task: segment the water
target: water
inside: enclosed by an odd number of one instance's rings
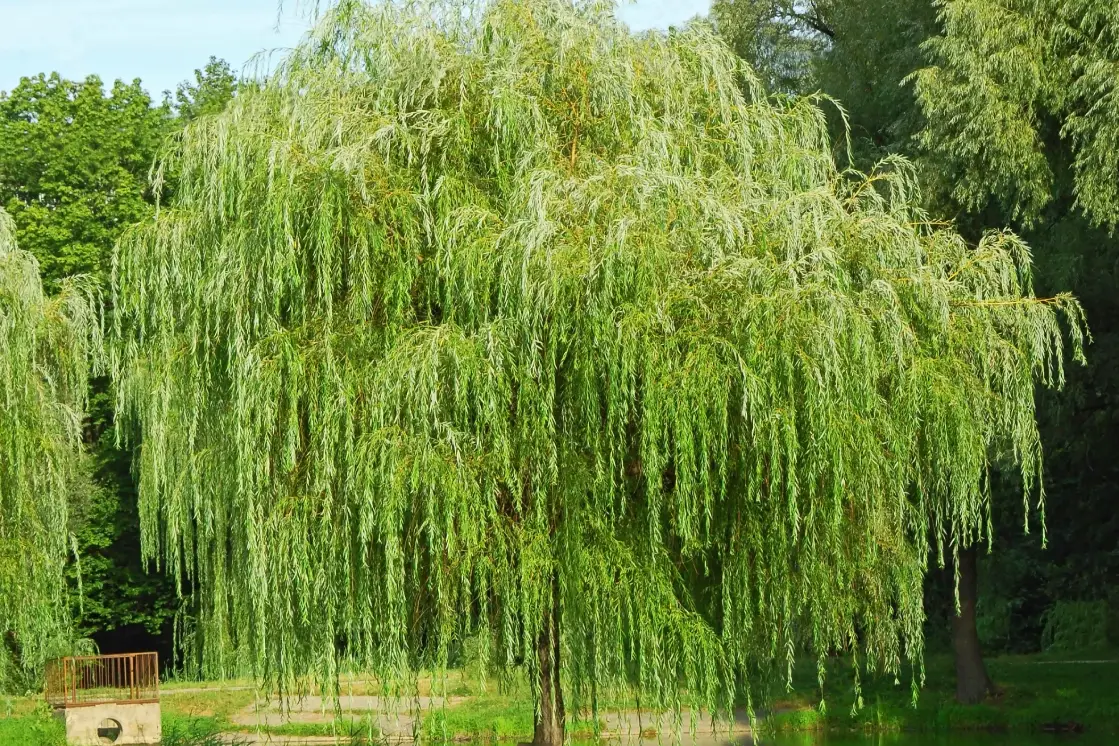
[[[749,736],[719,737],[703,734],[682,737],[680,746],[1112,746],[1119,742],[1119,738],[1110,734],[1002,734],[980,732],[935,734],[919,733],[901,733],[858,735],[841,735],[813,733],[786,734],[766,737],[753,742]],[[269,736],[256,737],[246,734],[237,742],[246,746],[273,746],[278,743],[284,743],[288,746],[324,746],[328,744],[346,745],[346,739],[311,738],[297,741],[285,741]],[[596,743],[589,741],[572,741],[573,746],[676,746],[672,737],[655,738],[621,737]],[[456,746],[515,746],[516,741],[483,741],[461,742]],[[183,741],[184,746],[209,746],[221,741]]]
[[[1110,746],[1119,740],[1116,736],[1109,734],[1017,734],[961,733],[928,734],[914,733],[890,733],[892,734],[852,735],[795,734],[773,736],[758,740],[758,746],[1106,746]]]
[[[1061,734],[1010,734],[983,732],[942,733],[901,733],[840,735],[820,733],[798,733],[767,736],[752,742],[749,736],[721,737],[697,733],[695,738],[683,736],[680,746],[1113,746],[1119,742],[1119,736],[1105,733]],[[620,746],[657,746],[658,739],[623,739]],[[673,746],[672,738],[666,738],[659,742],[661,746]],[[613,746],[619,741],[609,741]]]

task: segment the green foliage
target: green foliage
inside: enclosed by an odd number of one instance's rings
[[[67,746],[65,729],[61,721],[53,717],[43,701],[39,699],[37,708],[27,716],[13,717],[9,714],[0,716],[0,744],[16,744],[32,746]]]
[[[1106,601],[1083,602],[1061,601],[1053,605],[1044,615],[1044,627],[1042,635],[1042,648],[1047,651],[1056,651],[1061,652],[1102,650],[1108,646],[1109,607]]]
[[[854,147],[855,163],[872,162],[891,154],[915,155],[912,138],[924,125],[910,86],[902,85],[906,77],[926,63],[920,45],[936,32],[933,0],[897,0],[888,3],[862,0],[714,0],[711,12],[720,33],[740,56],[759,68],[759,73],[771,90],[808,94],[818,90],[837,100],[846,116],[833,121],[833,135],[839,144],[849,137]]]
[[[928,122],[923,144],[951,168],[952,194],[963,205],[978,209],[994,198],[1021,219],[1035,222],[1052,197],[1055,180],[1066,165],[1056,160],[1056,153],[1068,154],[1077,205],[1095,222],[1114,227],[1119,221],[1119,81],[1114,72],[1119,60],[1119,6],[1111,0],[946,0],[938,5],[938,20],[944,31],[925,45],[933,63],[915,74],[917,96]]]
[[[831,45],[814,61],[815,78],[824,92],[838,99],[846,110],[855,148],[856,163],[882,158],[890,154],[917,155],[913,140],[923,123],[911,86],[903,84],[904,78],[924,63],[920,45],[937,29],[931,0],[896,0],[886,3],[863,0],[836,0],[831,4],[828,19],[836,34]]]
[[[53,75],[22,79],[20,85],[0,99],[0,205],[7,204],[14,217],[20,245],[38,258],[47,287],[60,287],[74,273],[85,273],[107,287],[112,248],[125,227],[151,214],[153,208],[147,190],[147,177],[170,120],[167,107],[154,107],[137,80],[130,84],[116,82],[108,94],[96,76],[77,83]],[[88,635],[138,621],[158,630],[174,605],[173,587],[142,571],[138,549],[139,533],[127,453],[115,449],[107,380],[94,380],[89,393],[88,417],[82,436],[91,446],[82,487],[70,499],[70,525],[80,560],[68,569],[72,595],[70,603],[81,632]]]
[[[1039,283],[1050,288],[1075,288],[1091,322],[1094,341],[1089,367],[1073,372],[1067,393],[1058,402],[1045,395],[1040,412],[1052,498],[1049,550],[1044,554],[1030,547],[1014,549],[1019,561],[1012,566],[997,558],[995,587],[1008,588],[1017,576],[1029,579],[1013,599],[1034,622],[1018,636],[1037,640],[1061,603],[1107,598],[1119,576],[1119,516],[1113,508],[1114,489],[1119,480],[1119,454],[1113,434],[1119,422],[1119,301],[1115,293],[1119,242],[1113,232],[1119,210],[1116,174],[1119,167],[1119,105],[1113,72],[1119,59],[1119,14],[1114,3],[1083,0],[999,3],[956,0],[938,6],[943,32],[925,45],[933,64],[914,75],[919,102],[928,124],[921,137],[934,171],[943,175],[943,190],[977,213],[978,220],[1017,218],[1030,225],[1028,236],[1038,258]]]
[[[35,258],[15,246],[13,221],[0,209],[0,646],[0,689],[23,685],[41,668],[47,658],[69,649],[74,640],[68,614],[64,571],[71,540],[68,504],[72,492],[82,488],[80,435],[89,375],[100,366],[100,329],[92,286],[79,277],[66,281],[57,296],[44,295]]]
[[[22,80],[14,90],[0,96],[0,207],[5,207],[15,221],[22,248],[37,257],[47,288],[57,288],[64,277],[84,273],[107,283],[111,248],[124,228],[150,215],[151,208],[145,197],[148,171],[167,127],[167,108],[154,108],[137,80],[129,84],[117,81],[108,96],[96,75],[78,83],[43,74]]]
[[[95,421],[86,429],[97,433],[88,466],[97,481],[82,499],[72,501],[72,524],[80,558],[79,563],[71,563],[68,574],[72,588],[76,588],[81,574],[82,596],[72,598],[73,611],[83,634],[92,635],[127,627],[141,626],[153,636],[169,633],[177,606],[174,586],[171,579],[159,573],[147,572],[143,565],[139,545],[140,534],[136,495],[128,469],[131,458],[116,448],[110,421],[99,426]],[[95,413],[111,412],[107,394],[100,385],[91,406]]]
[[[175,110],[181,122],[189,122],[199,117],[221,112],[235,94],[239,83],[229,64],[224,60],[212,56],[204,68],[194,70],[194,82],[185,81],[178,86],[175,96]]]
[[[838,3],[834,0],[716,0],[712,5],[712,19],[719,33],[737,54],[748,62],[769,90],[786,93],[805,93],[815,89],[813,71],[817,57],[828,49],[835,32],[832,27],[831,13]]]
[[[979,632],[987,650],[1037,651],[1046,610],[1057,600],[1104,598],[1119,576],[1119,513],[1113,509],[1114,488],[1119,482],[1119,441],[1111,435],[1119,428],[1119,344],[1119,297],[1116,293],[1119,242],[1104,229],[1094,227],[1076,206],[1073,142],[1052,134],[1063,125],[1051,110],[1039,113],[1045,160],[1052,173],[1048,193],[1038,197],[1047,207],[1032,216],[1033,226],[1020,225],[1033,250],[1040,292],[1073,288],[1090,321],[1094,338],[1088,366],[1070,371],[1069,384],[1059,397],[1043,392],[1039,414],[1040,430],[1045,447],[1048,497],[1047,544],[1021,532],[1020,486],[1003,474],[996,481],[992,517],[997,550],[982,560]],[[993,170],[1010,185],[1029,184],[1022,168],[990,151],[997,164],[976,161],[976,153],[991,147],[988,121],[977,115],[927,124],[911,76],[930,64],[924,42],[940,33],[932,0],[901,0],[887,4],[871,0],[835,0],[811,6],[833,33],[801,70],[800,91],[820,90],[839,100],[847,115],[846,122],[833,118],[832,134],[841,145],[849,123],[856,164],[897,152],[916,159],[930,213],[953,216],[962,233],[975,238],[991,227],[1012,224],[1019,211],[1009,190],[1001,199],[978,199],[964,211],[951,196],[964,166],[976,183],[988,188],[997,183]],[[999,29],[974,45],[967,33],[944,42],[992,69],[1003,62],[1025,59],[1021,50],[1008,46],[1014,29]],[[945,103],[960,111],[978,109],[984,95],[997,93],[979,77],[955,72],[958,88],[943,94]],[[934,578],[926,590],[934,645],[952,613],[950,578]],[[715,0],[716,19],[725,8],[769,8],[769,0]],[[946,125],[972,128],[965,138],[950,142],[941,140]],[[1085,41],[1087,48],[1053,64],[1092,56],[1095,42]],[[803,22],[795,30],[802,38],[817,33]],[[1045,22],[1030,18],[1037,33],[1048,33]],[[733,40],[735,28],[719,23],[719,31]],[[976,6],[953,3],[955,10]]]
[[[535,642],[556,615],[571,711],[621,690],[655,709],[700,705],[726,712],[742,684],[747,694],[802,650],[857,652],[858,668],[917,669],[922,650],[922,580],[929,557],[986,537],[992,459],[1021,471],[1024,500],[1036,499],[1040,449],[1034,418],[1034,385],[1063,381],[1062,313],[1079,356],[1080,308],[1069,296],[1034,299],[1027,246],[1010,233],[991,233],[975,246],[925,220],[911,167],[893,158],[868,177],[836,170],[824,115],[808,101],[769,102],[751,72],[702,24],[666,34],[630,35],[605,6],[502,0],[483,6],[340,3],[259,90],[242,92],[222,114],[189,125],[161,167],[178,175],[173,201],[123,239],[115,263],[114,367],[122,426],[140,442],[140,506],[145,552],[196,585],[200,652],[212,672],[243,658],[282,686],[309,670],[329,680],[344,660],[392,682],[423,663],[439,668],[463,638],[485,632],[498,665],[536,673]]]
[[[108,94],[96,76],[81,82],[67,81],[55,74],[26,78],[11,92],[0,97],[0,205],[9,205],[21,245],[39,259],[47,288],[58,287],[68,275],[83,271],[107,285],[112,249],[125,227],[151,215],[154,207],[147,185],[156,152],[165,135],[181,122],[222,109],[237,86],[227,62],[212,58],[203,70],[196,71],[194,84],[181,84],[176,97],[176,118],[172,120],[170,103],[155,107],[138,82],[114,84]],[[139,550],[139,521],[129,453],[116,447],[108,380],[93,380],[83,437],[91,447],[85,483],[71,498],[70,524],[81,563],[72,563],[67,572],[72,587],[71,605],[81,634],[96,635],[139,624],[153,634],[170,634],[170,620],[177,607],[174,588],[167,578],[144,570]],[[79,572],[84,593],[78,595]]]

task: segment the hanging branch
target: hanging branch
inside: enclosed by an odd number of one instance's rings
[[[32,686],[48,658],[68,652],[75,638],[70,622],[65,565],[71,548],[69,504],[75,491],[82,488],[81,437],[89,375],[100,367],[101,334],[92,286],[83,278],[71,278],[54,298],[44,294],[35,257],[16,248],[12,219],[0,209],[0,636],[5,643],[0,649],[0,691],[20,684],[25,689]]]

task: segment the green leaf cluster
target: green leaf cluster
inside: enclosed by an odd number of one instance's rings
[[[158,147],[167,130],[167,107],[155,108],[137,80],[129,84],[117,81],[108,96],[96,75],[79,82],[64,80],[57,73],[22,79],[20,85],[0,97],[0,205],[10,213],[18,231],[22,248],[37,258],[48,289],[58,287],[63,277],[83,273],[107,285],[111,248],[124,228],[150,215],[151,207],[146,195],[147,177]]]

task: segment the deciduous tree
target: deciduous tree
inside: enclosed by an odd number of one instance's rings
[[[107,281],[111,249],[121,230],[151,214],[146,197],[147,177],[158,147],[167,130],[167,109],[155,108],[138,80],[128,84],[118,81],[108,95],[96,75],[79,82],[43,74],[22,80],[14,90],[0,95],[0,205],[9,211],[19,231],[21,248],[37,257],[48,289],[56,287],[65,276],[84,274]]]
[[[241,93],[224,113],[188,126],[163,164],[176,178],[173,201],[121,240],[114,278],[114,370],[123,425],[143,444],[138,472],[145,551],[196,584],[201,655],[215,671],[238,659],[281,686],[312,670],[329,679],[344,658],[392,680],[421,665],[442,666],[463,637],[479,635],[497,666],[524,666],[538,699],[536,742],[558,744],[567,710],[597,707],[605,694],[629,693],[651,708],[707,707],[722,711],[805,649],[819,658],[843,649],[868,667],[893,671],[922,656],[922,581],[931,549],[945,553],[986,536],[991,461],[1017,466],[1028,498],[1036,489],[1040,455],[1033,386],[1063,381],[1062,312],[1079,355],[1080,309],[1070,296],[1033,297],[1028,249],[1011,233],[990,233],[976,246],[926,221],[911,167],[895,157],[867,176],[836,170],[824,114],[807,100],[772,104],[751,71],[704,26],[633,36],[601,4],[500,0],[485,5],[339,3],[260,88]]]
[[[1060,189],[1054,180],[1068,167],[1075,204],[1097,223],[1114,227],[1119,221],[1119,82],[1114,70],[1119,63],[1119,5],[1109,0],[949,0],[938,5],[938,19],[943,31],[925,44],[932,63],[915,74],[916,93],[928,122],[923,143],[952,167],[953,194],[961,204],[978,209],[994,198],[1020,218],[1032,223]]]

